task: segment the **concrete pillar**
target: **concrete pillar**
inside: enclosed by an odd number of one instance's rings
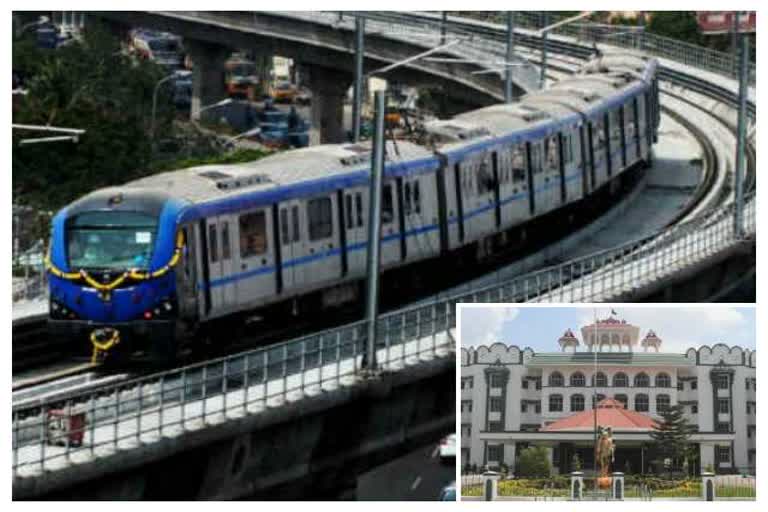
[[[714,473],[706,472],[702,472],[702,499],[706,501],[714,501],[716,497],[715,494],[715,490]]]
[[[709,466],[713,468],[715,467],[715,448],[713,444],[700,443],[699,447],[700,449],[700,466],[702,470],[703,470]]]
[[[501,476],[499,473],[491,471],[486,471],[483,475],[483,497],[484,501],[495,501],[498,496],[498,481]]]
[[[218,102],[226,98],[224,63],[231,53],[230,49],[219,45],[192,40],[185,40],[185,47],[188,51],[193,64],[193,86],[191,106],[191,119],[200,121],[201,109]]]
[[[617,500],[623,501],[625,493],[624,490],[624,472],[613,472],[612,491],[612,499]]]
[[[511,478],[514,474],[515,470],[516,442],[508,442],[510,443],[505,443],[504,456],[503,455],[504,460],[503,461],[508,467],[508,477]]]
[[[579,471],[572,471],[571,474],[570,500],[581,500],[583,496],[583,490],[584,486],[583,481],[583,472]]]
[[[554,465],[554,448],[550,446],[545,447],[548,454],[547,455],[550,465],[550,474],[552,475],[556,475],[557,473],[556,469]]]
[[[310,145],[333,143],[340,143],[346,141],[346,135],[343,124],[344,118],[344,99],[353,80],[352,74],[318,66],[306,66],[302,67],[301,73],[304,78],[304,83],[310,88],[312,95],[311,112]]]

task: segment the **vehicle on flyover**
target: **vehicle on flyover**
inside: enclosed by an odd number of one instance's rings
[[[172,359],[180,344],[193,339],[219,340],[249,317],[316,311],[362,302],[366,267],[370,142],[314,146],[285,152],[247,163],[199,166],[150,176],[122,185],[94,191],[61,210],[53,219],[50,255],[50,327],[83,343],[89,333],[99,339],[113,339],[119,332],[122,350],[151,349],[158,359]],[[514,244],[524,244],[538,230],[545,230],[542,219],[564,224],[572,214],[602,199],[609,202],[628,179],[648,165],[660,121],[655,59],[635,54],[605,54],[586,63],[578,73],[511,104],[496,105],[460,114],[452,119],[426,122],[409,140],[387,140],[382,206],[381,267],[402,284],[442,265],[452,273],[460,262],[471,266]],[[112,334],[95,336],[96,329],[108,329]]]

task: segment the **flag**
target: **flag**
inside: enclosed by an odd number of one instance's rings
[[[618,313],[613,309],[611,309],[611,315],[616,316],[618,316]]]

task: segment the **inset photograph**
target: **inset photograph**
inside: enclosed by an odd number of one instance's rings
[[[630,305],[603,306],[527,306],[498,304],[460,304],[457,311],[461,346],[460,433],[461,500],[755,500],[756,493],[756,357],[755,312],[754,307]]]

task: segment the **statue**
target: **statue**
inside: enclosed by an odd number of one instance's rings
[[[599,488],[608,488],[611,486],[610,469],[610,465],[614,462],[615,446],[612,436],[612,429],[609,427],[598,427],[598,438],[597,445],[595,449],[595,456],[599,470],[599,476],[597,476],[597,483]]]

